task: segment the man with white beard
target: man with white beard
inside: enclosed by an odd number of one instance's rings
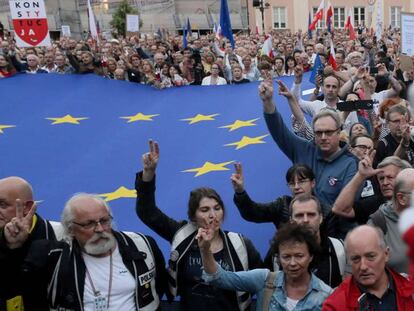
[[[153,239],[138,233],[116,231],[112,230],[112,213],[106,202],[97,195],[81,193],[73,196],[65,205],[61,219],[65,234],[65,241],[60,242],[43,240],[34,241],[22,265],[22,275],[24,282],[23,298],[26,311],[55,309],[56,310],[156,310],[160,310],[160,299],[166,288],[165,262],[161,252]],[[21,264],[21,247],[28,237],[32,217],[35,211],[34,206],[25,217],[19,207],[15,216],[5,227],[4,238],[7,247],[6,255],[16,259],[16,264]]]

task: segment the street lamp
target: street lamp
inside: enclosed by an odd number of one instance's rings
[[[265,33],[264,14],[264,10],[269,8],[270,4],[266,2],[265,4],[264,1],[265,0],[253,0],[253,7],[255,7],[259,9],[261,13],[262,23],[262,31],[264,35]]]

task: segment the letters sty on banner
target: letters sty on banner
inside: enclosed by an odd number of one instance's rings
[[[43,0],[10,0],[9,3],[15,34],[16,43],[18,47],[47,46],[51,45],[48,27],[47,18],[44,2]]]

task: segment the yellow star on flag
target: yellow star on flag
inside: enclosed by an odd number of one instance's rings
[[[0,134],[3,134],[4,133],[3,129],[9,128],[13,128],[17,126],[14,125],[0,125]]]
[[[140,121],[153,121],[153,117],[159,116],[159,114],[145,115],[140,112],[133,116],[129,116],[121,117],[119,118],[128,120],[127,123],[130,123]]]
[[[265,142],[261,140],[265,137],[270,135],[268,134],[265,135],[260,136],[256,137],[253,137],[243,136],[241,140],[237,142],[231,143],[224,145],[225,146],[237,146],[236,149],[237,150],[245,147],[249,145],[256,144],[264,144]]]
[[[259,119],[260,118],[255,118],[257,119],[247,120],[248,121],[237,120],[233,123],[228,125],[219,127],[220,128],[229,128],[229,132],[233,131],[240,128],[250,126],[254,126],[257,124],[253,123]]]
[[[68,124],[80,124],[79,121],[88,119],[87,117],[83,117],[77,118],[71,116],[71,115],[68,114],[63,117],[57,118],[46,118],[46,119],[54,121],[54,122],[50,123],[53,125],[58,124],[70,123]]]
[[[135,189],[127,189],[126,187],[122,186],[121,186],[113,192],[107,193],[99,194],[99,196],[105,197],[105,201],[109,201],[116,200],[122,198],[136,198],[137,194]]]
[[[197,123],[203,121],[211,121],[216,120],[213,118],[217,116],[220,114],[213,114],[209,115],[197,114],[196,116],[191,118],[181,119],[181,121],[190,121],[189,124],[192,124]]]
[[[198,173],[194,176],[197,177],[213,171],[225,171],[230,169],[224,166],[226,166],[230,164],[236,162],[234,161],[229,161],[227,162],[217,163],[217,164],[209,162],[205,162],[203,166],[202,167],[190,169],[182,171],[183,172],[196,172]]]

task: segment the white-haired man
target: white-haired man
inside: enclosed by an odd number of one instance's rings
[[[108,205],[99,196],[83,193],[74,195],[66,204],[61,219],[67,241],[54,242],[42,240],[33,242],[23,264],[22,272],[25,283],[23,297],[26,310],[92,310],[159,310],[160,306],[159,296],[164,292],[166,282],[165,261],[155,241],[150,237],[135,233],[115,231],[112,228],[112,214]],[[10,256],[17,258],[20,248],[28,236],[30,219],[34,213],[34,208],[25,216],[18,210],[16,216],[6,225],[4,233]]]

